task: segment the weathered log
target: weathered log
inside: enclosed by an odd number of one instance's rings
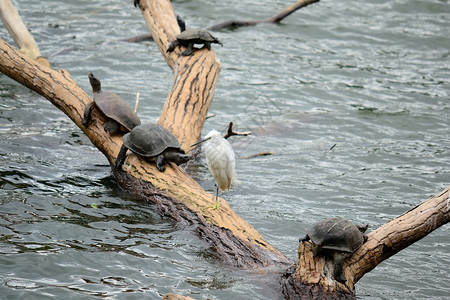
[[[348,258],[344,260],[343,269],[347,280],[345,284],[339,283],[332,278],[333,270],[332,262],[320,256],[314,257],[311,242],[300,242],[298,249],[298,261],[295,267],[289,269],[283,276],[283,293],[286,299],[310,299],[311,295],[324,299],[356,299],[355,290],[355,283],[380,263],[415,242],[421,239],[437,228],[450,221],[450,185],[444,190],[404,214],[394,219],[368,234],[368,240]]]
[[[36,60],[40,63],[50,68],[50,64],[46,58],[41,55],[39,48],[35,40],[28,30],[26,26],[19,15],[17,10],[11,2],[10,0],[0,0],[0,16],[3,23],[22,53],[27,56],[34,60]]]
[[[207,193],[180,168],[171,164],[164,173],[159,172],[153,164],[146,162],[135,155],[130,154],[122,171],[112,170],[120,185],[127,190],[157,204],[161,212],[182,224],[190,225],[207,242],[221,260],[230,265],[248,268],[274,266],[279,270],[286,267],[289,261],[261,237],[258,232],[233,212],[224,200],[220,199],[222,209],[215,211],[208,209],[214,202],[214,196]],[[300,243],[298,250],[299,260],[293,268],[288,269],[283,277],[283,294],[288,298],[330,298],[355,298],[354,285],[362,276],[384,260],[423,237],[440,226],[449,222],[449,211],[450,205],[449,188],[401,216],[387,223],[369,234],[369,240],[349,258],[344,261],[344,271],[347,281],[345,285],[331,279],[331,264],[323,258],[313,256],[312,245],[308,242]],[[213,97],[214,89],[220,69],[220,64],[213,51],[202,50],[189,57],[178,56],[181,49],[169,54],[165,52],[169,43],[179,31],[169,0],[141,0],[141,9],[163,55],[174,73],[174,84],[158,123],[171,129],[185,149],[199,138],[206,114]],[[56,71],[38,64],[17,51],[0,38],[0,71],[48,99],[71,118],[113,165],[121,144],[120,136],[113,137],[103,131],[104,117],[95,110],[93,116],[94,121],[87,129],[80,124],[84,108],[92,100],[72,79],[66,70]]]
[[[182,215],[191,214],[187,219],[198,220],[197,232],[208,242],[222,260],[232,265],[250,268],[288,262],[286,258],[269,244],[264,239],[257,231],[241,218],[235,214],[224,200],[219,198],[221,209],[213,212],[210,208],[214,202],[214,196],[205,192],[199,185],[180,168],[174,165],[169,166],[164,173],[159,172],[153,163],[149,163],[133,154],[129,154],[122,170],[114,173],[119,183],[125,190],[138,191],[148,200],[157,203],[163,212],[173,212],[172,219],[179,220]],[[94,121],[86,128],[81,125],[81,120],[85,106],[93,100],[70,78],[69,72],[63,70],[57,71],[37,64],[17,51],[0,38],[0,71],[48,99],[71,118],[83,131],[96,147],[105,155],[109,162],[113,166],[122,142],[119,136],[111,136],[103,131],[104,117],[94,109],[92,117]],[[215,84],[221,63],[216,59],[214,52],[206,50],[196,51],[191,57],[180,57],[174,53],[167,55],[166,60],[174,71],[175,76],[174,85],[158,122],[172,131],[186,150],[199,138],[202,126],[213,95]],[[154,20],[154,36],[158,36],[163,54],[169,42],[179,29],[173,16],[173,27],[167,14],[174,15],[169,1],[154,1],[152,11],[163,14],[166,18],[159,16],[149,18]],[[143,5],[143,14],[150,14],[149,10]],[[170,36],[166,34],[172,26],[173,32]]]

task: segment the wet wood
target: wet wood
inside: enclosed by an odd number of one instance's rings
[[[230,122],[228,126],[227,132],[224,136],[225,139],[227,139],[232,136],[246,136],[251,135],[251,133],[250,131],[246,132],[237,132],[233,130],[233,122]]]
[[[195,143],[200,137],[204,122],[213,99],[215,88],[221,68],[221,64],[214,52],[206,49],[195,51],[193,55],[185,57],[179,55],[183,51],[180,46],[170,53],[166,53],[167,48],[180,32],[175,13],[169,1],[156,1],[140,0],[140,6],[141,12],[156,43],[161,53],[174,74],[173,84],[160,116],[159,124],[169,129],[179,139],[183,149],[188,152],[191,145]],[[151,81],[151,75],[148,80]]]
[[[276,24],[281,22],[285,18],[293,13],[298,10],[309,5],[321,1],[319,0],[299,0],[294,4],[286,8],[282,11],[271,17],[267,19],[259,20],[230,20],[219,23],[205,28],[207,30],[214,31],[218,31],[228,29],[232,29],[240,27],[250,26],[254,26],[263,23],[271,23]],[[125,39],[122,41],[133,42],[139,42],[153,40],[152,33],[148,34],[145,34]]]
[[[46,58],[41,55],[39,48],[35,40],[28,30],[26,26],[22,20],[17,10],[11,2],[10,0],[0,0],[0,16],[3,23],[5,27],[8,31],[16,44],[19,48],[22,53],[27,56],[34,60],[36,60],[40,63],[46,66],[50,67],[50,64]]]
[[[385,224],[368,234],[368,241],[348,258],[344,260],[343,269],[347,282],[343,284],[336,281],[331,276],[333,268],[332,263],[320,256],[314,257],[312,242],[300,242],[298,249],[298,260],[295,267],[289,269],[282,278],[283,286],[283,293],[286,299],[312,299],[309,297],[324,299],[356,299],[355,286],[357,281],[383,261],[424,237],[439,227],[450,222],[450,185],[446,189],[402,215]]]
[[[267,19],[259,20],[230,20],[226,21],[207,27],[207,30],[215,31],[227,29],[232,29],[240,27],[249,26],[254,26],[263,23],[279,23],[285,18],[293,13],[299,9],[300,9],[314,3],[319,2],[319,0],[299,0],[294,4],[286,8],[279,13]]]
[[[290,262],[267,242],[257,231],[235,213],[224,200],[219,198],[221,207],[218,211],[209,209],[214,203],[214,196],[206,192],[180,168],[171,164],[164,173],[159,172],[153,163],[148,163],[132,153],[127,158],[123,170],[113,172],[119,184],[126,190],[156,204],[162,214],[174,220],[179,224],[193,229],[209,246],[220,260],[228,265],[251,269],[271,266],[278,270],[286,269]],[[298,262],[286,271],[282,278],[283,295],[289,299],[334,298],[355,299],[355,283],[381,262],[422,238],[440,226],[449,222],[450,216],[449,186],[444,191],[368,234],[369,240],[349,258],[344,261],[344,271],[347,281],[345,285],[337,282],[330,276],[332,268],[329,262],[319,257],[314,257],[310,241],[300,243],[298,249]],[[141,10],[164,58],[174,74],[173,88],[166,101],[159,123],[172,131],[185,149],[198,140],[211,103],[221,66],[213,51],[201,50],[188,57],[178,55],[185,49],[177,49],[169,55],[164,51],[179,31],[174,12],[168,0],[141,0]],[[81,89],[65,70],[56,71],[35,62],[0,39],[0,71],[46,98],[73,120],[113,166],[122,143],[120,136],[111,136],[103,131],[104,117],[94,110],[92,123],[86,128],[81,125],[84,107],[92,101],[89,95]]]
[[[149,163],[134,154],[130,154],[127,158],[122,171],[114,172],[119,184],[126,190],[142,195],[146,200],[156,202],[163,213],[172,212],[172,218],[178,221],[182,215],[196,223],[195,230],[204,239],[209,242],[211,248],[218,254],[218,258],[230,265],[248,268],[290,263],[285,257],[268,243],[256,230],[236,214],[223,199],[219,198],[221,208],[217,210],[209,209],[215,202],[214,196],[204,191],[198,183],[190,177],[180,168],[171,164],[164,173],[159,172],[153,163]],[[121,136],[111,136],[104,131],[105,118],[94,109],[92,117],[93,121],[87,128],[80,125],[85,106],[93,100],[72,80],[67,70],[56,71],[38,64],[24,56],[0,39],[0,71],[48,99],[71,118],[83,131],[95,146],[105,155],[112,166],[122,145]],[[220,63],[216,58],[214,52],[206,50],[196,51],[191,57],[178,57],[179,50],[165,56],[169,65],[175,72],[174,88],[168,98],[159,123],[172,131],[186,150],[199,138],[207,110],[212,100],[215,85],[220,68]],[[162,48],[162,53],[179,28],[174,18],[173,34],[165,36],[163,32],[172,32],[164,26],[171,23],[162,19],[158,16],[155,21],[157,34]],[[152,11],[171,9],[169,1],[153,1],[158,6]],[[145,5],[142,0],[143,14],[149,13]],[[161,13],[167,17],[168,11]]]
[[[194,300],[196,299],[186,296],[185,296],[169,293],[162,297],[162,300]]]
[[[118,137],[112,137],[104,132],[103,126],[105,119],[97,110],[93,110],[93,121],[87,129],[81,125],[81,120],[83,116],[85,106],[89,103],[93,101],[87,93],[83,91],[71,77],[67,71],[62,69],[57,71],[40,64],[19,52],[0,38],[0,71],[25,86],[46,98],[54,105],[68,116],[76,125],[82,129],[85,134],[92,142],[106,157],[110,163],[113,163],[121,145],[121,139]],[[86,80],[88,80],[87,73]]]

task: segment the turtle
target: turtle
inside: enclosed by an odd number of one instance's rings
[[[334,279],[342,283],[346,283],[346,279],[342,269],[342,265],[344,256],[357,250],[363,243],[367,241],[367,237],[364,233],[367,229],[369,225],[355,225],[350,221],[346,219],[337,217],[333,217],[322,220],[306,230],[306,236],[299,242],[311,240],[315,247],[314,250],[314,257],[319,255],[331,258],[334,260],[334,266],[333,275]]]
[[[211,35],[211,33],[203,29],[189,28],[177,35],[176,40],[172,41],[169,46],[166,52],[168,53],[173,51],[177,46],[184,46],[188,48],[180,54],[184,56],[188,56],[192,54],[194,50],[194,44],[202,44],[209,50],[211,50],[211,43],[217,43],[223,46],[223,45],[218,39]]]
[[[139,118],[129,105],[128,103],[115,93],[101,90],[101,82],[89,71],[88,77],[93,90],[93,101],[85,107],[84,116],[81,122],[83,126],[87,127],[91,119],[92,110],[96,107],[106,116],[108,120],[104,125],[104,130],[113,134],[125,133],[131,131],[136,126],[142,124]]]
[[[167,162],[173,162],[178,165],[185,163],[191,158],[188,154],[187,156],[175,136],[165,128],[158,124],[148,123],[137,126],[128,133],[123,136],[123,144],[117,157],[115,164],[116,170],[120,170],[125,160],[127,149],[143,157],[155,162],[159,171],[165,172]]]

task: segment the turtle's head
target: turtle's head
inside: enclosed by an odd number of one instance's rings
[[[223,45],[223,44],[220,40],[216,38],[215,41],[215,43],[217,43],[221,45],[222,47]]]
[[[101,84],[99,80],[90,72],[89,71],[88,75],[90,83],[92,87],[94,93],[101,91]]]
[[[166,160],[169,161],[173,162],[177,165],[183,164],[189,161],[192,157],[189,155],[185,154],[183,150],[180,149],[180,151],[167,151],[164,155]]]

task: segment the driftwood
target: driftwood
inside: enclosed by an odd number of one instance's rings
[[[257,231],[235,213],[223,199],[219,198],[221,209],[213,212],[210,208],[215,200],[214,196],[204,191],[199,184],[190,177],[180,168],[174,165],[169,166],[164,173],[159,172],[154,164],[148,163],[132,153],[127,158],[122,171],[113,170],[118,182],[123,188],[157,204],[163,214],[183,223],[193,224],[199,236],[207,240],[218,257],[228,264],[241,267],[252,268],[282,263],[287,264],[288,260],[268,243]],[[180,31],[169,1],[141,1],[142,12],[163,55],[174,73],[174,82],[158,123],[169,129],[178,139],[183,148],[188,152],[191,146],[199,139],[202,127],[212,100],[215,86],[221,66],[213,51],[201,50],[188,57],[180,57],[178,49],[168,55],[165,51],[169,43]],[[72,119],[93,143],[106,157],[113,166],[122,143],[121,137],[107,135],[103,129],[105,118],[94,110],[92,117],[95,121],[87,128],[81,125],[84,107],[93,100],[73,81],[68,72],[64,70],[56,71],[36,63],[22,54],[0,39],[0,71],[15,80],[45,97]]]
[[[46,58],[41,55],[39,48],[35,40],[28,30],[26,26],[23,22],[19,15],[17,10],[11,2],[10,0],[0,0],[0,15],[2,22],[23,54],[40,63],[49,67],[50,67],[50,64]]]
[[[224,136],[225,139],[227,139],[232,136],[247,136],[251,134],[251,132],[237,132],[233,130],[233,122],[230,122],[228,127],[227,132]]]
[[[309,5],[321,1],[319,0],[300,0],[294,4],[288,7],[279,13],[267,19],[259,20],[230,20],[213,25],[206,28],[207,30],[216,31],[227,29],[234,29],[239,27],[250,26],[254,26],[263,23],[279,23],[285,18],[299,9],[300,9]]]
[[[406,213],[383,225],[369,234],[369,240],[344,262],[344,273],[347,279],[346,285],[336,282],[331,276],[331,264],[320,257],[313,257],[311,242],[300,242],[298,250],[298,262],[294,265],[268,243],[255,229],[234,213],[223,199],[219,199],[221,208],[214,211],[208,208],[214,203],[214,196],[205,192],[200,186],[180,168],[171,164],[164,173],[158,171],[155,166],[132,154],[127,157],[123,170],[113,172],[120,186],[128,191],[156,204],[161,213],[183,224],[189,224],[200,237],[208,242],[213,252],[225,264],[247,269],[270,270],[284,275],[280,277],[283,297],[293,299],[308,299],[321,297],[327,299],[346,298],[355,299],[355,283],[381,262],[450,221],[449,185],[445,190]],[[221,66],[213,51],[203,50],[196,51],[192,56],[184,57],[179,55],[183,49],[178,49],[167,55],[166,50],[169,43],[180,32],[169,0],[140,0],[140,8],[151,32],[164,58],[174,74],[174,82],[158,123],[172,131],[186,151],[199,139],[202,127],[212,100],[216,83]],[[111,136],[103,130],[104,117],[94,110],[92,124],[86,128],[80,124],[84,108],[92,100],[72,79],[66,70],[55,71],[30,59],[0,39],[0,71],[46,98],[73,120],[113,166],[122,142],[120,136]]]
[[[286,8],[279,13],[267,19],[259,20],[230,20],[219,23],[205,28],[207,30],[214,31],[218,31],[228,29],[234,29],[240,27],[251,26],[255,26],[262,23],[269,23],[276,24],[281,22],[285,18],[293,13],[298,10],[309,5],[321,1],[319,0],[300,0],[294,4]],[[121,41],[134,42],[140,42],[144,41],[153,40],[152,33],[148,34],[144,34],[130,38],[124,39]]]
[[[336,297],[347,299],[356,299],[355,292],[355,285],[357,281],[383,261],[424,237],[434,230],[450,221],[450,185],[446,189],[402,215],[394,219],[368,234],[368,241],[365,243],[344,262],[343,270],[347,280],[346,284],[339,283],[331,278],[332,266],[321,257],[313,257],[312,243],[308,242],[300,242],[298,249],[298,261],[295,267],[290,268],[283,276],[283,294],[286,299],[311,299],[310,295],[324,299],[336,299]]]

